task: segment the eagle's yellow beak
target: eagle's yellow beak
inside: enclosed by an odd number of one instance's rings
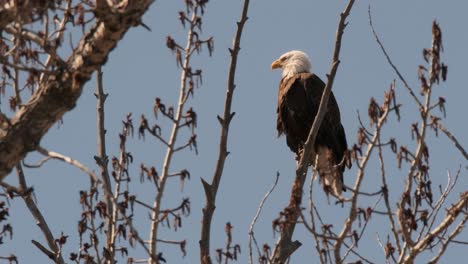
[[[283,66],[281,61],[279,59],[275,61],[271,64],[271,69],[274,70],[272,69],[282,68],[282,66]]]

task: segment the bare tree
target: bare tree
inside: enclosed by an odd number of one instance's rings
[[[20,1],[0,1],[0,62],[2,66],[0,93],[10,95],[6,112],[4,103],[0,100],[0,185],[3,189],[0,200],[0,244],[12,238],[14,223],[8,223],[11,199],[22,199],[43,236],[42,241],[32,240],[32,245],[54,263],[172,263],[165,247],[174,247],[184,258],[187,254],[187,243],[199,241],[199,263],[227,263],[237,261],[242,247],[233,237],[234,223],[226,222],[223,233],[212,228],[218,198],[228,199],[218,193],[229,152],[228,142],[230,125],[235,115],[233,108],[237,63],[240,58],[241,37],[248,18],[249,0],[244,0],[232,45],[228,50],[230,57],[223,114],[216,117],[220,123],[219,148],[211,182],[203,178],[201,186],[206,198],[200,225],[200,237],[175,238],[170,235],[183,227],[192,210],[192,199],[173,189],[169,183],[178,180],[182,189],[191,176],[191,163],[177,163],[178,154],[189,151],[198,155],[197,126],[198,116],[192,101],[203,81],[204,70],[195,63],[198,55],[213,55],[214,39],[203,31],[205,14],[209,11],[209,0],[185,0],[177,14],[183,34],[166,36],[166,45],[180,73],[179,83],[174,85],[179,97],[173,102],[156,94],[153,105],[148,107],[150,114],[137,114],[138,124],[135,129],[132,108],[123,118],[120,131],[106,131],[106,100],[109,92],[103,70],[112,51],[132,27],[150,28],[142,22],[142,17],[154,1],[148,0],[127,1],[90,0]],[[298,163],[288,205],[271,224],[279,237],[274,246],[258,244],[255,234],[255,225],[268,198],[278,184],[279,172],[272,187],[261,201],[248,232],[250,263],[287,263],[302,243],[292,239],[297,226],[302,226],[315,246],[317,260],[321,263],[412,263],[423,255],[432,263],[437,263],[452,244],[468,244],[459,238],[468,218],[468,191],[463,192],[457,197],[453,194],[455,185],[463,180],[466,169],[461,167],[447,173],[447,185],[435,192],[429,172],[430,139],[437,138],[440,130],[466,160],[468,155],[458,138],[444,125],[445,101],[442,97],[434,99],[433,91],[446,80],[448,68],[442,60],[442,31],[435,20],[432,26],[432,46],[423,50],[424,65],[418,65],[420,96],[406,81],[387,53],[373,26],[369,8],[369,23],[376,41],[414,104],[414,108],[404,107],[397,101],[398,87],[394,80],[382,100],[370,99],[367,122],[358,114],[358,140],[348,151],[358,170],[348,198],[333,205],[321,205],[313,199],[317,172],[313,167],[309,180],[307,206],[304,188],[308,174],[310,157],[315,157],[314,144],[338,70],[343,36],[355,1],[350,0],[340,15],[333,55],[325,89],[301,159]],[[76,230],[65,230],[57,236],[39,205],[34,193],[43,191],[32,188],[24,167],[40,170],[43,165],[53,159],[80,169],[90,182],[79,193],[80,212]],[[61,122],[63,115],[74,108],[84,88],[94,73],[96,78],[97,154],[93,157],[96,164],[90,165],[42,145],[41,140],[53,125]],[[421,113],[410,127],[412,138],[391,138],[384,132],[391,122],[390,115],[398,119],[405,111]],[[138,153],[131,153],[132,140],[141,140],[163,153],[163,158],[150,163],[141,162]],[[380,167],[381,187],[369,193],[362,186],[372,161]],[[375,240],[382,248],[381,260],[374,260],[358,247],[361,240]],[[318,206],[338,206],[347,214],[340,224],[322,216]],[[405,185],[395,190],[394,177],[389,177],[390,159],[396,160],[398,169],[404,173]],[[12,263],[21,262],[21,256],[1,254],[0,259]],[[118,136],[117,153],[111,154],[109,135]],[[24,160],[31,151],[43,158],[31,165]],[[385,225],[375,237],[367,232],[369,225]],[[142,185],[152,190],[150,199],[135,190]],[[225,245],[213,245],[212,238],[226,236]],[[18,185],[5,182],[5,176],[17,178]],[[165,198],[170,193],[176,193],[178,198],[176,203]],[[70,245],[69,237],[77,238],[77,245]],[[364,206],[364,200],[372,206]]]

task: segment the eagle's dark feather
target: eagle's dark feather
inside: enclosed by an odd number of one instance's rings
[[[292,151],[299,155],[308,136],[311,127],[318,110],[321,98],[325,85],[323,81],[317,76],[311,73],[299,73],[282,79],[279,87],[277,115],[277,123],[278,137],[285,133],[287,144]],[[338,196],[345,190],[343,183],[343,173],[345,168],[343,160],[347,147],[345,132],[341,123],[339,108],[332,92],[329,99],[327,111],[317,135],[315,146],[315,151],[319,156],[315,165],[315,158],[310,162],[317,168],[326,192]]]

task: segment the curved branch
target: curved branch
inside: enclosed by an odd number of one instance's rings
[[[56,152],[50,151],[38,145],[37,150],[40,154],[53,159],[57,159],[74,166],[81,170],[82,171],[90,177],[94,182],[99,183],[100,183],[100,181],[98,177],[90,169],[80,162],[79,161],[67,156],[61,154]]]
[[[252,247],[252,240],[256,241],[255,240],[254,231],[255,222],[256,223],[261,212],[266,201],[277,185],[279,178],[279,173],[277,173],[275,181],[273,185],[267,193],[266,193],[257,209],[257,211],[253,219],[249,229],[249,264],[253,264]],[[260,255],[259,249],[258,251],[259,255]],[[258,250],[258,245],[257,248]]]

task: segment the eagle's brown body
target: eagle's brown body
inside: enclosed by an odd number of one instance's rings
[[[309,72],[302,72],[283,77],[279,86],[277,116],[277,124],[278,136],[285,135],[287,143],[290,149],[298,155],[301,155],[303,146],[308,136],[311,127],[318,110],[321,98],[325,85],[323,81],[317,76]],[[345,168],[343,160],[347,149],[347,143],[345,133],[341,121],[338,105],[332,92],[330,96],[326,113],[316,138],[315,146],[315,152],[319,155],[310,161],[317,169],[324,187],[326,194],[330,193],[339,198],[341,193],[345,189],[343,183],[343,173]]]

